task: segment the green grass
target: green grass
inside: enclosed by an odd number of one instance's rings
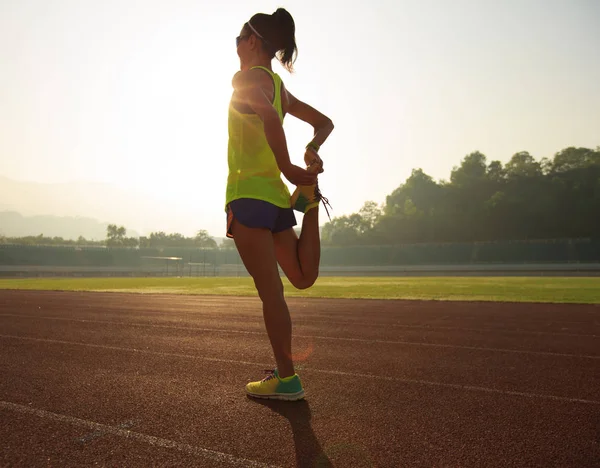
[[[600,303],[600,277],[374,277],[321,277],[312,288],[302,291],[296,290],[284,279],[285,290],[288,297],[307,297],[448,300],[528,302],[572,303]],[[0,279],[0,289],[41,290],[86,291],[180,294],[256,296],[252,280],[247,278],[45,278],[41,279]]]

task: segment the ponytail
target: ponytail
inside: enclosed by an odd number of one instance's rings
[[[273,17],[276,27],[276,29],[279,33],[280,43],[276,45],[280,47],[277,52],[277,58],[280,62],[289,72],[293,72],[293,64],[295,61],[297,54],[297,47],[295,37],[295,23],[292,17],[288,11],[282,8],[278,8],[271,16]]]
[[[256,14],[250,19],[249,23],[254,30],[261,36],[264,48],[272,58],[276,57],[283,67],[290,72],[293,72],[293,64],[296,59],[298,50],[295,38],[295,23],[289,12],[283,8],[278,8],[273,14],[269,15],[261,13]]]

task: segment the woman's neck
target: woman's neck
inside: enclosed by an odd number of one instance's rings
[[[251,68],[259,66],[264,67],[271,71],[272,71],[271,59],[268,59],[260,57],[256,57],[246,63],[241,65],[241,71],[246,71],[251,69]]]

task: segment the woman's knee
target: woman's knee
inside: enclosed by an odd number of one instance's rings
[[[279,276],[270,279],[266,278],[255,278],[254,281],[257,291],[262,302],[283,299],[283,295],[284,291],[283,284]]]
[[[318,273],[311,275],[302,275],[289,280],[295,288],[300,290],[304,290],[309,288],[313,286],[316,281],[318,277]]]

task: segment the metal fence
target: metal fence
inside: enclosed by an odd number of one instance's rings
[[[481,273],[492,271],[527,271],[532,269],[542,271],[590,271],[594,269],[593,265],[600,264],[600,239],[561,239],[557,240],[473,243],[423,244],[339,247],[323,246],[321,257],[321,274],[365,274],[380,275],[403,274],[423,274],[430,272],[459,271]],[[24,275],[112,276],[246,276],[247,272],[236,249],[161,248],[155,249],[55,246],[0,245],[0,274],[7,276]]]

